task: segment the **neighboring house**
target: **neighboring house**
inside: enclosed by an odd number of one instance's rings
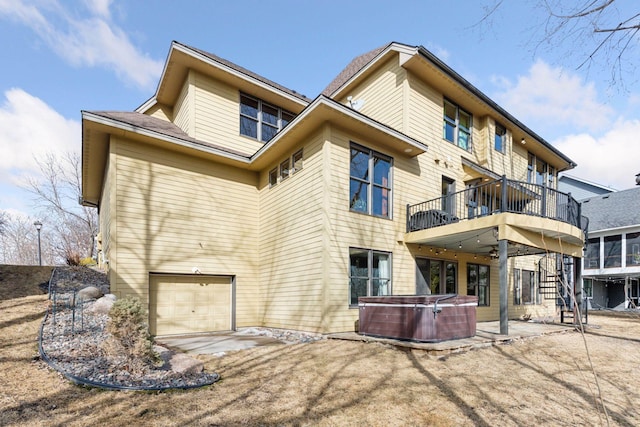
[[[477,319],[481,321],[500,320],[502,334],[508,331],[507,319],[524,315],[554,316],[557,288],[541,271],[540,254],[563,253],[570,259],[582,256],[583,238],[579,203],[556,189],[558,172],[573,168],[575,164],[424,48],[394,42],[356,58],[313,100],[209,53],[173,41],[156,94],[134,112],[83,111],[83,202],[100,210],[100,261],[109,268],[110,289],[119,296],[136,295],[148,304],[150,328],[154,335],[225,330],[251,326],[286,328],[326,333],[354,330],[360,296],[453,293],[478,295]]]
[[[582,213],[589,219],[587,244],[583,262],[583,272],[584,290],[592,308],[635,308],[639,307],[640,287],[640,188],[630,189],[593,197],[582,202]]]
[[[558,180],[558,190],[570,194],[575,199],[579,201],[595,196],[610,193],[616,191],[615,189],[582,179],[565,174],[562,174]]]

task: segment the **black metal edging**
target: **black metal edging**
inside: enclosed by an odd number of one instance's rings
[[[146,391],[165,391],[173,389],[193,389],[211,385],[220,380],[220,375],[213,372],[214,378],[202,384],[185,386],[163,386],[157,387],[135,386],[127,386],[97,382],[73,375],[60,368],[57,364],[50,359],[44,350],[42,344],[44,327],[49,315],[49,310],[47,309],[39,330],[38,339],[38,348],[41,359],[45,361],[51,368],[59,372],[68,380],[77,385],[89,387],[95,387],[110,390]],[[51,280],[53,277],[53,272],[49,284],[49,289],[51,289]]]

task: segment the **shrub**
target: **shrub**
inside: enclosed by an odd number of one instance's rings
[[[155,363],[157,356],[153,351],[153,341],[148,331],[147,322],[147,312],[138,298],[128,296],[116,301],[110,310],[106,330],[109,335],[102,347],[106,354],[119,361],[118,366],[133,373],[143,371]]]
[[[96,264],[96,260],[91,257],[87,257],[80,259],[79,264],[79,265],[84,266],[95,266]]]

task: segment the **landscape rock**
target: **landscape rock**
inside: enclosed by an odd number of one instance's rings
[[[90,312],[102,314],[108,314],[115,301],[115,298],[113,299],[108,296],[113,294],[108,294],[96,300],[95,302],[89,310]]]
[[[76,296],[76,300],[79,301],[95,300],[103,296],[103,292],[98,288],[93,286],[89,286],[84,288],[77,292]]]
[[[202,361],[196,359],[184,353],[173,353],[170,358],[168,364],[169,369],[173,372],[183,374],[197,374],[202,373],[204,369],[204,365]]]

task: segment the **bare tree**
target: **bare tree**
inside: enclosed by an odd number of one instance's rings
[[[42,177],[38,178],[31,177],[27,179],[26,189],[36,196],[36,203],[47,215],[55,244],[53,246],[58,256],[68,264],[77,264],[83,257],[94,257],[94,237],[97,232],[98,218],[96,208],[81,206],[78,202],[81,192],[81,165],[80,156],[76,153],[68,153],[62,157],[58,157],[50,153],[41,160],[36,159],[39,166]]]
[[[5,212],[4,211],[0,211],[0,235],[3,235],[6,227],[7,225],[7,216]]]
[[[571,61],[576,69],[605,68],[610,74],[609,82],[611,86],[618,84],[624,88],[626,78],[635,73],[636,52],[640,41],[640,12],[621,8],[630,6],[614,0],[584,0],[578,1],[556,0],[538,0],[530,2],[532,8],[541,12],[542,21],[535,24],[534,35],[531,40],[535,54],[539,49],[556,52],[565,61]],[[502,7],[506,7],[507,3],[502,0],[496,0],[484,5],[484,16],[477,25],[490,24],[493,17]]]
[[[37,232],[33,224],[34,220],[32,218],[13,215],[6,212],[0,212],[4,224],[2,233],[0,235],[0,263],[4,264],[25,265],[38,265],[38,258]],[[42,234],[42,243],[41,247],[42,261],[44,265],[51,265],[55,264],[56,255],[51,245],[52,239],[50,231],[43,227]]]

